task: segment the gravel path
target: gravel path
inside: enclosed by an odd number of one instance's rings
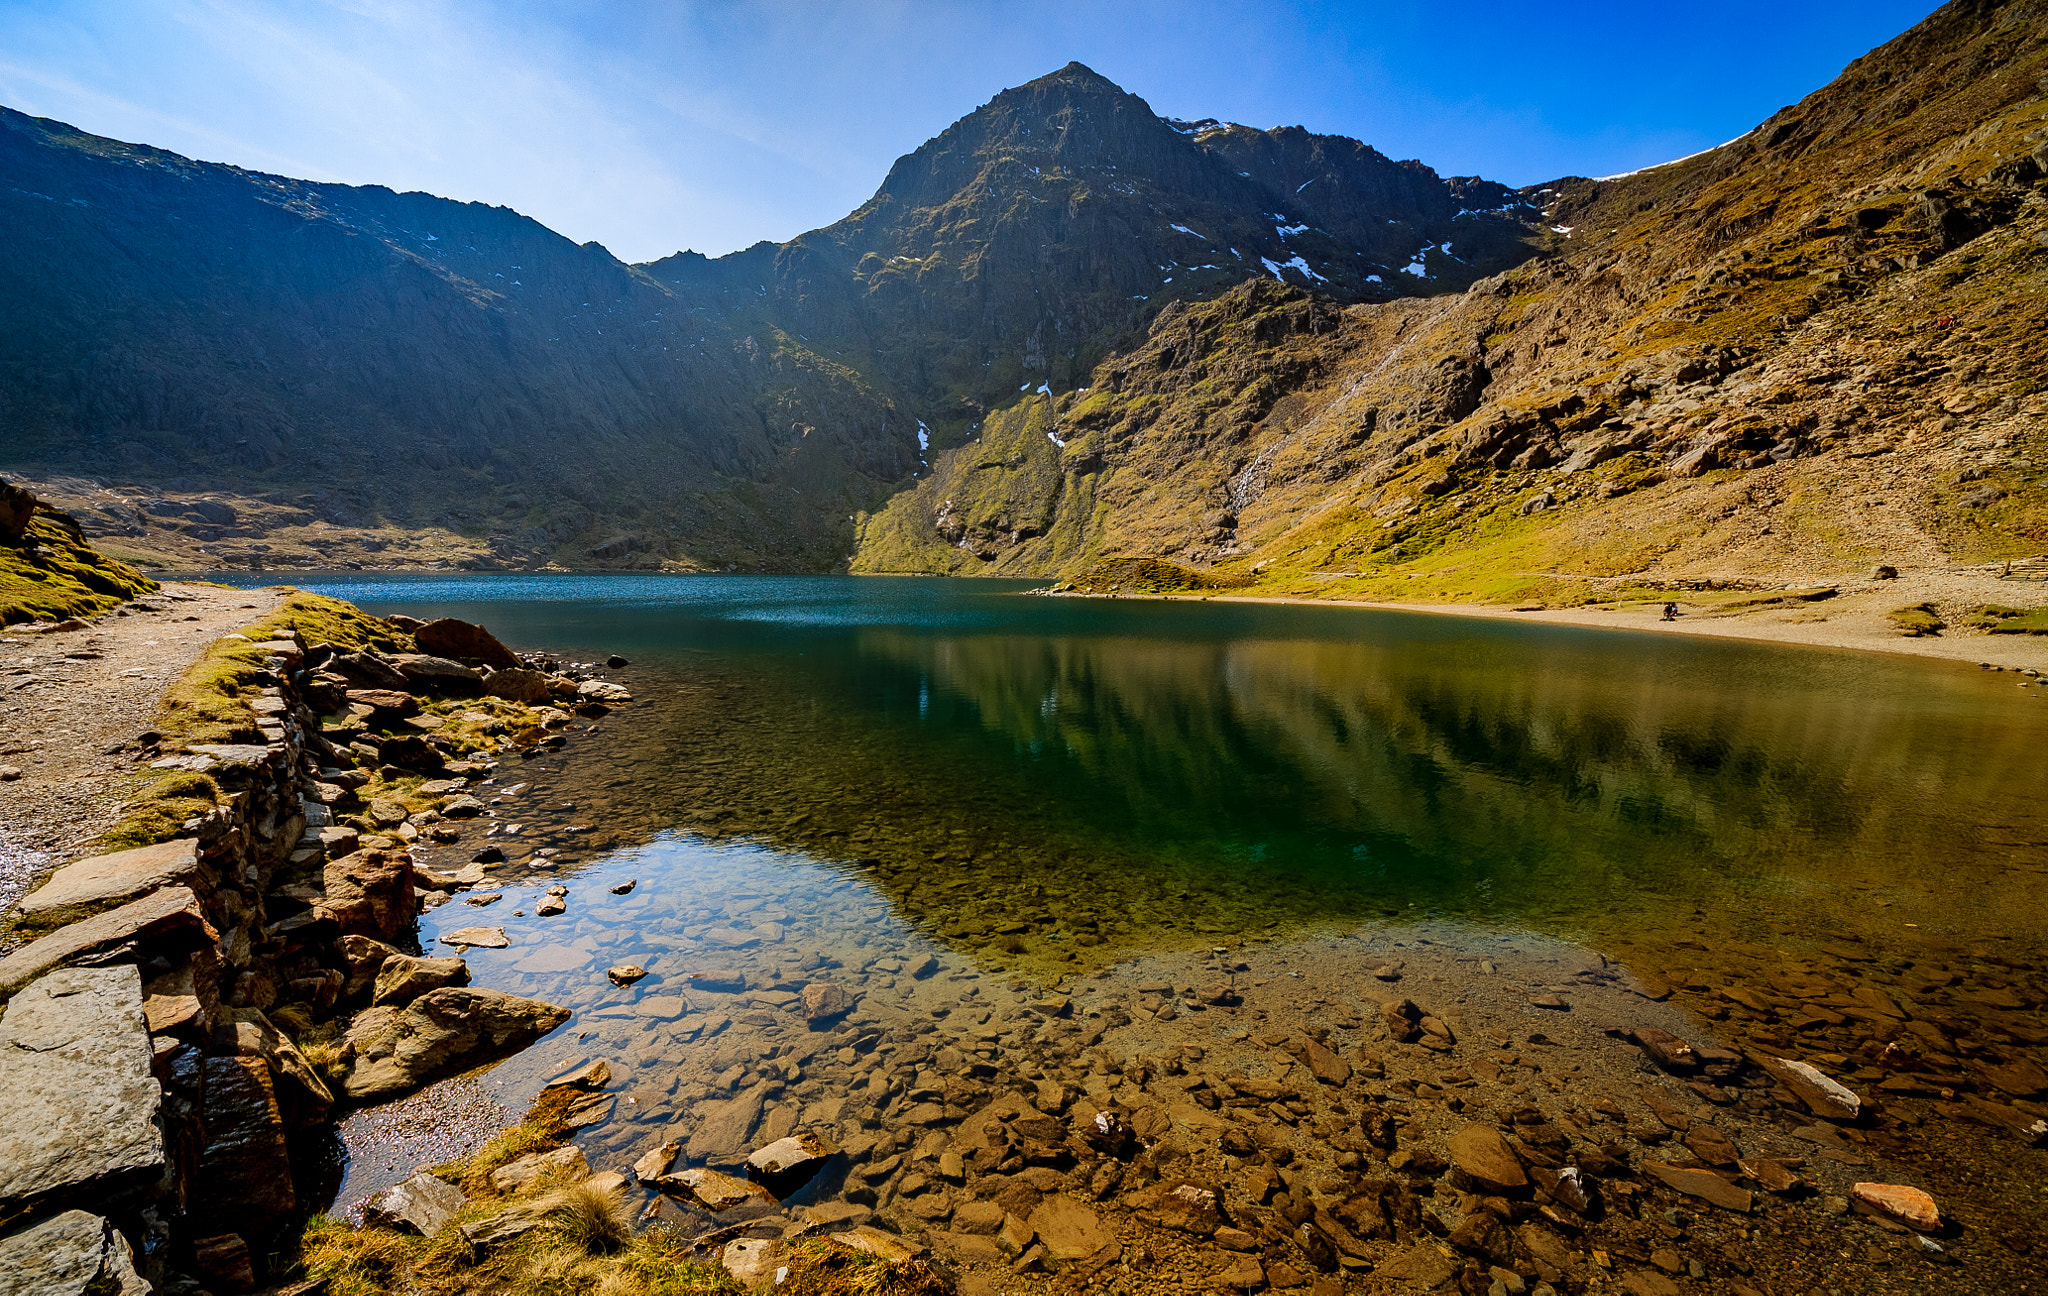
[[[220,635],[271,613],[284,598],[279,590],[239,590],[169,582],[158,593],[104,615],[83,630],[42,634],[14,631],[0,638],[0,766],[19,775],[0,778],[0,913],[10,909],[41,875],[61,862],[89,853],[89,844],[116,821],[139,772],[132,755],[119,748],[150,727],[160,694]]]

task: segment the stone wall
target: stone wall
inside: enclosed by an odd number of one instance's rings
[[[374,998],[391,1015],[376,974],[415,943],[421,887],[402,836],[368,835],[337,823],[370,777],[356,765],[394,747],[330,742],[318,711],[345,711],[350,672],[394,670],[394,659],[294,638],[265,643],[267,671],[251,701],[259,740],[162,752],[154,768],[207,775],[221,789],[220,805],[184,823],[179,839],[66,864],[22,902],[17,931],[42,933],[0,960],[0,1089],[13,1103],[0,1143],[0,1252],[48,1269],[48,1280],[21,1291],[246,1292],[269,1280],[281,1245],[304,1213],[311,1131],[331,1119],[337,1100],[316,1060],[339,1077],[349,1065],[349,1016]],[[568,1013],[531,1000],[453,988],[436,990],[436,1019],[459,1029],[464,1013],[490,1013],[497,1053],[522,1045],[558,1025]],[[454,760],[445,745],[408,738],[402,750],[411,771],[436,774],[454,789],[487,766]],[[440,660],[442,684],[415,670],[403,676],[417,692],[481,692],[491,665]],[[481,1054],[450,1045],[432,1053],[441,1072],[475,1064]],[[517,684],[530,675],[574,696],[575,682],[514,666],[501,671]],[[467,982],[458,960],[434,960],[446,985]],[[400,1091],[434,1077],[421,1069],[384,1091]]]

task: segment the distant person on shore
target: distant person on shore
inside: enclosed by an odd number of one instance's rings
[[[1674,602],[1667,602],[1664,606],[1661,620],[1666,621],[1675,621],[1679,614],[1678,605]]]

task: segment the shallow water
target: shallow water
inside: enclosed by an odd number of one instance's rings
[[[620,652],[637,698],[558,755],[503,764],[488,792],[510,853],[503,900],[483,911],[458,901],[425,916],[422,941],[473,922],[507,926],[513,948],[469,954],[477,982],[572,1006],[578,1019],[492,1079],[522,1100],[549,1070],[588,1054],[613,1058],[632,1078],[594,1145],[626,1153],[660,1128],[689,1133],[693,1108],[769,1078],[799,1096],[809,1051],[848,1048],[843,1037],[779,1031],[797,989],[828,975],[887,1007],[996,1046],[1008,1015],[1046,983],[1122,960],[1450,920],[1479,940],[1526,931],[1625,955],[1633,969],[1704,989],[1798,966],[1903,970],[1973,957],[1987,942],[2026,967],[2040,946],[2048,839],[2048,706],[2000,675],[1933,660],[1353,609],[1023,598],[1018,584],[917,579],[515,576],[347,578],[304,583],[379,611],[479,620],[510,643],[592,660]],[[517,918],[556,879],[571,887],[567,915]],[[603,969],[631,961],[652,974],[628,991],[610,986]],[[704,991],[690,976],[738,970],[745,992]],[[771,1105],[762,1120],[812,1119],[794,1099]],[[931,954],[940,967],[920,980],[908,971]],[[471,840],[432,862],[466,860]]]

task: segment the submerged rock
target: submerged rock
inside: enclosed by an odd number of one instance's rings
[[[1929,1194],[1915,1187],[1871,1182],[1859,1182],[1852,1185],[1851,1200],[1887,1217],[1922,1232],[1934,1232],[1943,1228],[1943,1221],[1936,1203]]]
[[[372,1007],[358,1016],[344,1037],[354,1060],[343,1086],[347,1095],[356,1100],[388,1097],[410,1090],[433,1078],[520,1049],[568,1020],[571,1011],[544,1002],[480,988],[447,986],[427,993],[402,1010],[391,1006]]]

